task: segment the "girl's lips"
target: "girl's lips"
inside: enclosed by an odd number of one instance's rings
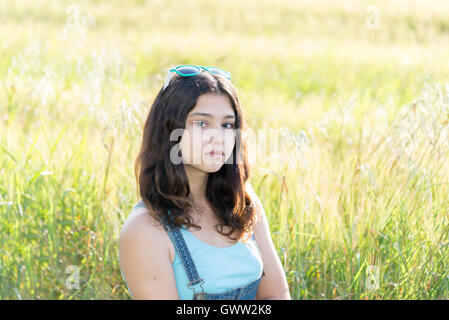
[[[209,156],[214,157],[221,157],[225,154],[222,152],[218,152],[210,151],[212,152],[208,153]]]

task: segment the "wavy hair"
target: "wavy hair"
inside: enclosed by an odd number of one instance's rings
[[[206,72],[202,72],[195,76],[183,77],[173,73],[169,84],[165,90],[161,89],[153,102],[144,126],[141,147],[135,162],[135,174],[137,185],[137,192],[157,221],[161,222],[160,215],[164,215],[172,226],[177,227],[185,224],[188,229],[192,226],[201,229],[198,225],[193,223],[192,218],[187,210],[193,207],[188,180],[183,163],[175,164],[170,160],[170,150],[180,142],[181,137],[176,141],[170,141],[170,135],[173,130],[181,128],[185,129],[187,115],[195,106],[199,97],[207,93],[224,95],[228,96],[235,114],[235,129],[244,129],[246,125],[235,86],[228,80],[220,76]],[[226,161],[217,172],[209,173],[206,188],[206,199],[213,210],[220,223],[214,226],[215,230],[232,240],[249,239],[249,232],[255,222],[255,207],[250,195],[246,190],[245,186],[250,174],[250,167],[248,162],[246,141],[242,137],[241,130],[236,130],[235,137],[236,141],[232,155],[232,161]],[[222,230],[225,225],[231,229],[226,233]]]

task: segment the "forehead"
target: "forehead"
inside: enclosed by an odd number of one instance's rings
[[[209,94],[202,94],[197,100],[195,107],[189,112],[189,117],[195,113],[205,113],[210,114],[215,117],[218,118],[224,117],[230,115],[234,115],[234,111],[232,107],[231,101],[227,95]]]

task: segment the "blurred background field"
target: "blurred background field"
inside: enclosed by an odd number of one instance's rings
[[[424,1],[257,1],[17,1],[3,0],[0,9],[0,299],[130,299],[118,263],[118,233],[137,198],[133,169],[148,108],[163,84],[168,66],[187,64],[217,66],[231,72],[251,129],[276,129],[281,133],[279,147],[261,155],[253,165],[251,180],[269,219],[272,237],[287,275],[292,299],[449,299],[449,194],[448,190],[449,166],[449,4],[446,0]]]

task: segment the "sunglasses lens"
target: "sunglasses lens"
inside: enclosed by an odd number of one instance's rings
[[[227,72],[221,69],[214,67],[208,67],[208,70],[213,73],[221,75],[226,77],[230,77],[230,74]]]
[[[200,70],[198,68],[192,67],[180,67],[176,69],[178,72],[184,75],[198,74]]]

